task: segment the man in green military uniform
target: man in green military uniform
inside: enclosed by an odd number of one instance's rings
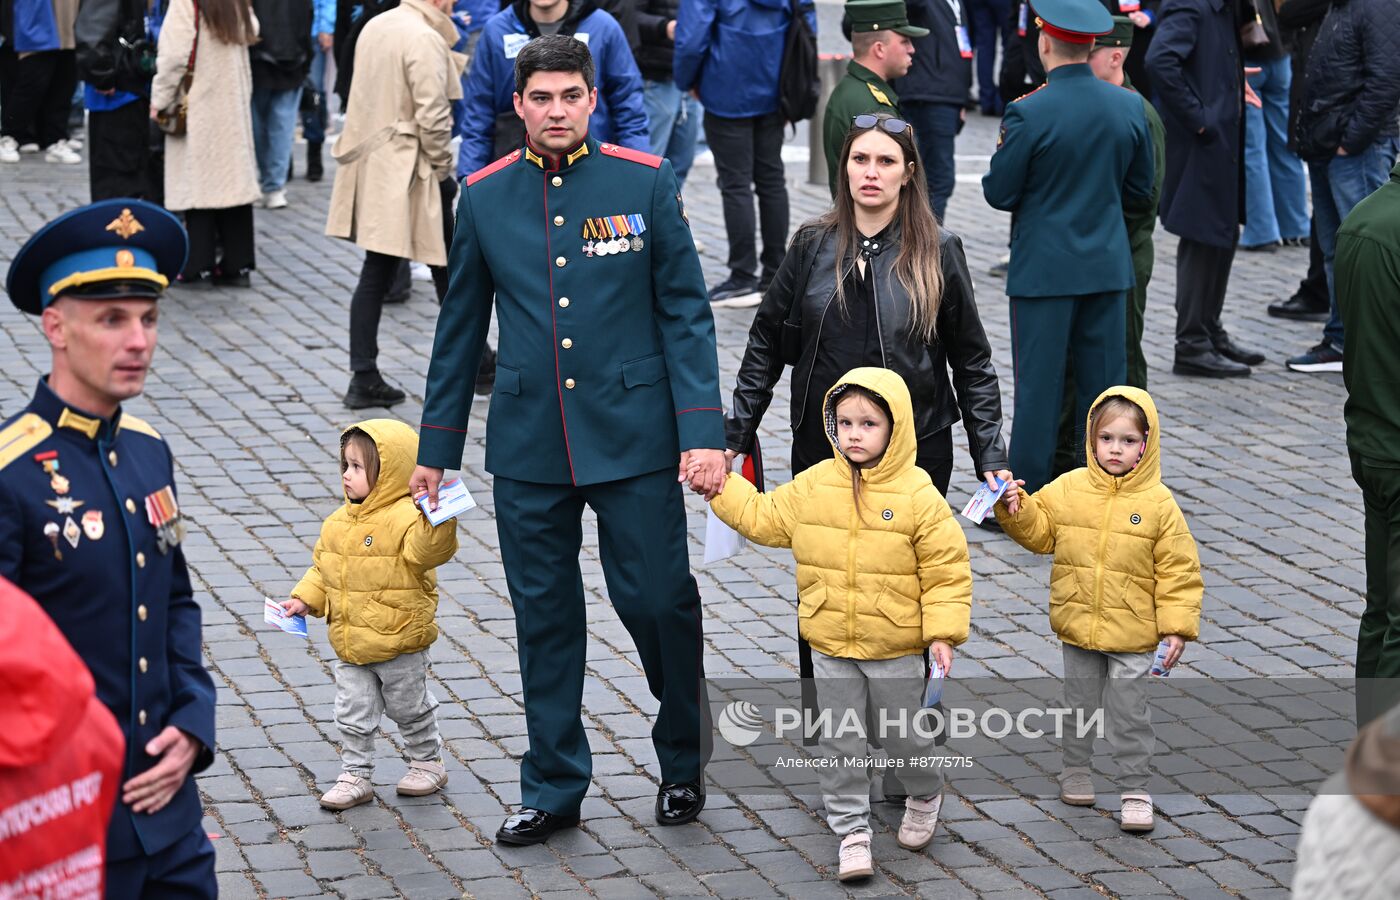
[[[515,110],[525,122],[526,144],[465,181],[449,263],[451,283],[441,309],[427,382],[419,456],[410,490],[435,502],[444,469],[459,467],[471,408],[473,376],[495,306],[499,327],[497,372],[486,433],[486,469],[491,472],[501,553],[515,617],[529,747],[521,763],[521,805],[496,833],[498,842],[517,845],[541,843],[558,829],[575,825],[591,777],[591,750],[580,716],[587,642],[587,615],[579,560],[585,504],[597,514],[600,556],[610,599],[634,641],[658,709],[652,736],[662,776],[655,817],[664,826],[692,821],[704,805],[703,771],[711,747],[703,680],[700,597],[689,567],[681,476],[698,466],[690,487],[712,496],[722,485],[727,472],[714,327],[705,283],[669,161],[595,140],[586,133],[597,95],[588,46],[569,35],[547,35],[529,42],[515,59]]]
[[[1112,17],[1096,0],[1034,0],[1034,10],[1041,23],[1039,51],[1049,77],[1046,85],[1007,106],[998,147],[983,181],[984,195],[991,206],[1013,212],[1012,251],[1006,290],[1011,300],[1012,346],[1016,391],[1010,467],[1032,492],[1048,482],[1053,467],[1067,363],[1073,357],[1077,396],[1076,419],[1086,420],[1089,405],[1101,391],[1126,380],[1126,294],[1135,284],[1132,259],[1123,213],[1125,200],[1142,204],[1151,198],[1155,175],[1151,142],[1141,97],[1098,80],[1087,63],[1095,37],[1112,31]]]
[[[884,112],[898,113],[898,97],[889,82],[906,74],[911,66],[914,48],[911,38],[929,35],[928,29],[910,25],[904,0],[851,0],[845,4],[845,14],[851,25],[852,58],[846,73],[833,90],[828,100],[823,119],[823,142],[830,188],[834,198],[842,175],[836,171],[840,152],[855,116],[865,113]]]
[[[1335,296],[1347,330],[1342,373],[1348,393],[1344,411],[1353,476],[1362,490],[1365,513],[1366,603],[1358,631],[1356,661],[1358,727],[1380,715],[1396,701],[1400,686],[1400,353],[1395,352],[1400,343],[1400,167],[1397,163],[1386,183],[1355,206],[1338,230],[1335,263]]]

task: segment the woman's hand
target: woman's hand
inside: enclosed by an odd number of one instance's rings
[[[949,675],[954,655],[953,647],[948,643],[943,641],[934,641],[930,646],[929,650],[932,657],[937,663],[941,669],[945,678]]]
[[[305,615],[309,612],[309,608],[304,602],[294,597],[281,603],[281,606],[288,615]]]

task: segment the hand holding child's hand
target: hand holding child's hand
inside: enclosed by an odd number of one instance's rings
[[[1163,666],[1166,670],[1171,670],[1179,660],[1183,652],[1185,641],[1180,635],[1167,635],[1164,639],[1168,642],[1169,648],[1168,653],[1164,659]]]
[[[282,608],[286,611],[288,615],[306,615],[309,611],[309,607],[298,598],[294,597],[281,603]]]
[[[930,646],[930,654],[942,670],[944,677],[948,676],[952,665],[954,653],[952,646],[946,642],[940,641],[934,641]]]

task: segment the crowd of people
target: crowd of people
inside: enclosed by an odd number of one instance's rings
[[[383,305],[404,300],[413,263],[426,265],[440,309],[418,431],[393,418],[361,421],[338,436],[345,503],[325,521],[308,569],[282,610],[328,620],[344,771],[319,801],[336,812],[371,801],[374,736],[385,713],[399,725],[409,760],[399,794],[429,796],[447,783],[428,673],[437,599],[435,570],[457,551],[456,524],[432,524],[447,470],[460,468],[474,394],[492,395],[485,439],[502,559],[515,616],[529,746],[521,762],[521,805],[495,835],[503,845],[533,845],[578,822],[592,761],[579,713],[588,645],[580,554],[583,506],[595,510],[607,592],[636,646],[656,703],[657,822],[683,826],[703,812],[710,747],[700,593],[689,568],[683,485],[744,536],[795,554],[799,669],[822,709],[919,708],[929,671],[949,672],[970,625],[972,574],[966,540],[945,499],[954,467],[953,426],[962,421],[977,478],[1002,496],[986,526],[1053,558],[1049,625],[1062,642],[1067,702],[1108,712],[1125,832],[1151,831],[1149,672],[1174,666],[1200,629],[1202,569],[1186,518],[1161,480],[1162,414],[1148,393],[1143,331],[1157,219],[1177,238],[1175,374],[1191,377],[1246,377],[1265,357],[1234,338],[1221,320],[1234,254],[1308,245],[1314,270],[1272,316],[1325,322],[1322,341],[1288,367],[1345,374],[1349,452],[1365,498],[1368,581],[1355,667],[1363,680],[1400,677],[1400,415],[1394,347],[1399,342],[1400,18],[1376,0],[848,0],[843,20],[852,58],[820,113],[831,210],[791,232],[782,148],[787,127],[811,112],[816,11],[808,0],[0,0],[0,164],[40,151],[52,165],[80,163],[84,145],[69,128],[81,79],[93,204],[61,216],[24,244],[6,277],[11,302],[40,318],[53,360],[27,408],[0,429],[0,574],[34,596],[92,673],[96,691],[131,746],[106,841],[108,893],[210,895],[214,868],[191,777],[214,758],[213,684],[197,658],[199,615],[185,567],[173,456],[155,429],[121,409],[140,392],[156,345],[157,302],[167,287],[250,286],[257,270],[254,211],[286,208],[297,122],[307,144],[305,178],[320,180],[326,141],[335,176],[325,231],[365,251],[350,307],[348,408],[388,408],[407,396],[379,373],[377,336]],[[960,237],[947,225],[958,135],[970,110],[1002,119],[982,191],[987,204],[1013,214],[1004,278],[1012,316],[1014,426],[1005,442],[1000,386]],[[874,871],[867,776],[832,766],[820,782],[843,881]],[[725,278],[707,287],[683,200],[702,133],[714,164],[728,242]],[[792,482],[767,493],[736,475],[786,369],[791,368]],[[920,852],[936,831],[945,783],[936,767],[904,778],[899,845]],[[757,307],[727,409],[721,398],[712,308]],[[1093,806],[1092,743],[1066,741],[1058,782],[1064,804]],[[1357,723],[1379,719],[1396,697],[1359,687]],[[904,759],[939,754],[934,744],[896,737],[884,749]],[[832,757],[862,753],[863,743],[841,735],[822,739]],[[1140,500],[1131,517],[1109,515],[1118,496]],[[1370,748],[1391,740],[1393,721],[1367,733]],[[131,632],[131,653],[114,651],[105,635]]]

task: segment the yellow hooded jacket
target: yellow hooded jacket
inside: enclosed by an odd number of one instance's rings
[[[409,480],[416,463],[419,439],[411,427],[397,420],[373,419],[354,425],[371,436],[377,447],[381,469],[374,487],[361,503],[346,502],[323,523],[310,568],[290,595],[305,602],[314,616],[327,618],[330,643],[340,659],[360,666],[427,649],[439,635],[434,621],[438,598],[435,569],[449,560],[458,549],[455,519],[433,528],[409,495]]]
[[[911,399],[906,385],[896,373],[882,368],[858,368],[848,373],[827,394],[823,408],[834,458],[814,466],[771,493],[759,493],[747,480],[731,473],[723,492],[711,502],[716,515],[747,538],[766,546],[791,547],[797,564],[799,632],[819,653],[853,659],[891,659],[919,652],[936,640],[958,645],[968,637],[971,601],[971,572],[965,536],[926,472],[914,466],[917,448]],[[875,467],[857,471],[863,479],[859,517],[852,496],[851,468],[836,448],[834,409],[836,397],[849,385],[863,386],[883,398],[893,414],[892,434],[885,454]]]
[[[1020,510],[1013,518],[999,502],[994,510],[1006,533],[1025,548],[1040,554],[1052,553],[1050,624],[1062,641],[1084,649],[1108,652],[1140,652],[1152,650],[1163,636],[1176,635],[1194,641],[1198,636],[1203,585],[1196,545],[1178,505],[1160,479],[1160,434],[1158,413],[1147,391],[1119,385],[1101,393],[1091,409],[1111,396],[1121,396],[1144,409],[1149,427],[1144,452],[1136,467],[1121,477],[1114,477],[1099,466],[1093,452],[1094,436],[1086,431],[1087,467],[1067,472],[1031,496],[1021,489]]]

